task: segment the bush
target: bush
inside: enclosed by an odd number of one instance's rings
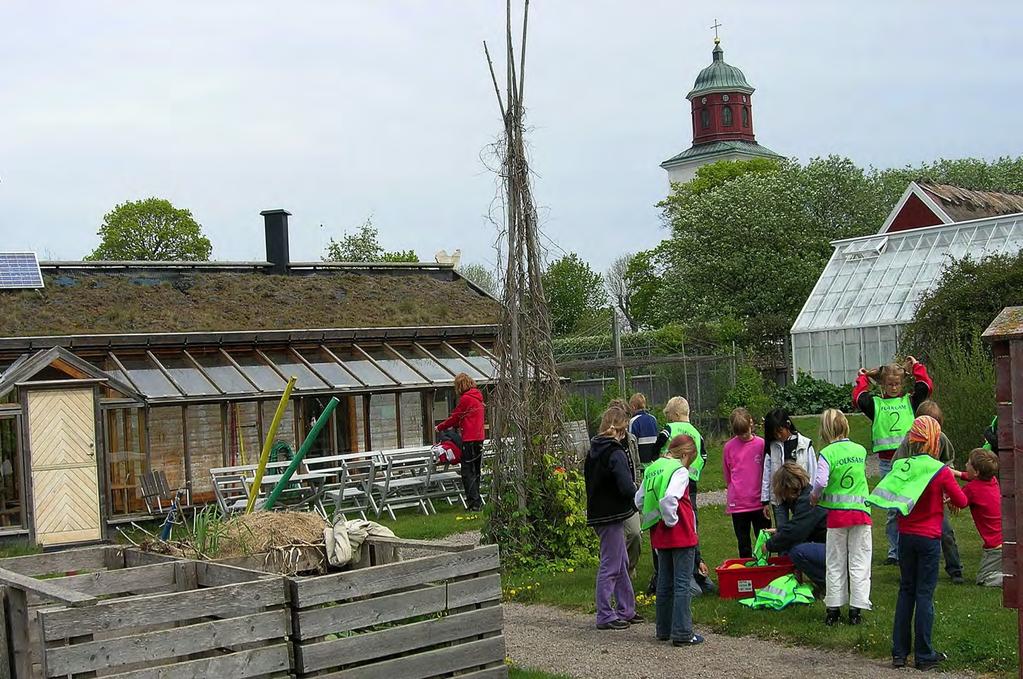
[[[758,422],[771,409],[773,401],[765,387],[765,381],[761,373],[754,366],[744,363],[737,366],[734,386],[725,393],[718,406],[718,414],[722,417],[727,418],[735,407],[745,407]]]
[[[928,367],[935,385],[934,399],[941,405],[944,417],[943,429],[955,448],[957,467],[963,469],[971,449],[984,445],[983,432],[990,423],[995,411],[995,378],[993,365],[980,338],[975,336],[970,342],[950,344],[932,353]]]
[[[778,407],[785,408],[791,415],[814,415],[822,413],[825,409],[836,408],[846,412],[852,412],[853,408],[851,399],[852,389],[852,384],[836,386],[824,380],[817,379],[805,373],[800,373],[797,381],[780,388],[775,392],[775,401]]]

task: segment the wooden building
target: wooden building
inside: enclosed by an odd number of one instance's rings
[[[493,348],[500,305],[445,264],[291,263],[288,257],[288,212],[263,212],[268,261],[235,263],[43,262],[43,290],[0,290],[0,537],[22,536],[45,546],[104,539],[112,525],[146,513],[139,482],[148,471],[163,470],[171,488],[186,488],[190,504],[213,499],[209,468],[254,461],[289,376],[298,381],[276,439],[297,447],[331,395],[342,400],[312,454],[388,449],[431,442],[434,426],[451,408],[454,374],[466,372],[485,385],[495,375]]]

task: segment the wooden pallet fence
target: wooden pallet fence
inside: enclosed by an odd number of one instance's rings
[[[425,679],[435,677],[506,677],[498,547],[485,546],[309,578],[288,578],[290,588],[296,676],[303,677],[358,679]],[[387,544],[400,547],[402,541],[396,540]]]
[[[117,679],[198,679],[202,677],[289,677],[292,663],[290,636],[291,617],[287,604],[287,584],[284,579],[224,565],[184,560],[107,546],[96,547],[0,560],[0,582],[6,589],[4,612],[13,633],[8,641],[13,679],[43,679],[51,677],[113,677]]]

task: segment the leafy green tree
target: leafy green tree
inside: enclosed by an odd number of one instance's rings
[[[378,230],[373,224],[371,218],[367,218],[363,224],[353,233],[345,233],[340,240],[330,239],[323,257],[323,261],[350,262],[364,263],[369,262],[418,262],[419,258],[413,250],[387,251],[379,244]]]
[[[606,309],[608,303],[603,278],[573,252],[549,264],[543,275],[544,290],[549,304],[553,331],[556,336],[570,333],[584,319],[594,318]]]
[[[743,175],[775,172],[779,170],[782,164],[781,160],[768,158],[754,158],[743,160],[726,160],[708,164],[698,168],[692,180],[677,186],[676,190],[683,192],[693,197],[703,194]]]
[[[212,250],[211,242],[202,232],[202,228],[188,209],[175,208],[168,200],[151,197],[146,199],[122,203],[106,214],[98,233],[101,241],[98,247],[86,257],[87,260],[148,261],[209,261]]]
[[[500,292],[497,278],[493,270],[480,263],[468,263],[459,266],[458,271],[459,274],[495,298],[499,296]]]

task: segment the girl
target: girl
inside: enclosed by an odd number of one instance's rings
[[[594,527],[600,542],[600,560],[596,583],[596,628],[603,630],[620,630],[642,621],[635,611],[635,597],[628,571],[628,560],[625,536],[625,523],[636,511],[633,501],[636,488],[629,466],[624,440],[628,429],[628,414],[620,408],[610,407],[603,414],[598,436],[593,439],[585,462],[584,473],[587,496],[587,524]]]
[[[473,379],[465,373],[459,373],[454,380],[454,390],[457,400],[457,405],[448,418],[435,427],[438,432],[457,427],[462,437],[460,472],[469,511],[479,511],[482,506],[482,498],[480,492],[480,479],[482,459],[482,444],[485,438],[484,430],[485,410],[483,397]]]
[[[791,462],[802,468],[810,479],[814,478],[816,470],[816,456],[811,440],[799,433],[785,409],[777,408],[770,411],[765,417],[764,430],[765,447],[761,494],[764,516],[769,519],[773,516],[776,530],[782,528],[792,515],[786,506],[771,489],[772,476],[786,463]]]
[[[634,505],[642,507],[642,528],[651,530],[651,541],[659,559],[656,604],[656,638],[661,641],[671,640],[674,646],[689,646],[703,643],[703,637],[694,633],[692,624],[690,579],[693,574],[698,541],[695,512],[689,495],[689,466],[698,454],[696,444],[692,437],[684,434],[676,436],[670,441],[666,452],[645,470],[643,484],[635,494]]]
[[[832,626],[840,620],[842,606],[849,604],[849,624],[856,625],[861,624],[861,610],[870,610],[871,561],[872,551],[870,514],[865,502],[869,492],[865,472],[866,450],[861,446],[849,440],[849,425],[846,416],[838,409],[828,409],[821,416],[820,434],[825,446],[821,452],[811,493],[811,501],[827,509],[826,568],[825,625]]]
[[[772,535],[765,545],[767,551],[782,554],[787,553],[797,569],[812,582],[815,594],[825,587],[826,536],[827,511],[811,503],[811,480],[803,468],[793,462],[785,462],[774,474],[771,481],[773,493],[791,514],[790,518],[782,527],[768,530]]]
[[[743,558],[752,558],[752,542],[762,529],[770,528],[770,521],[762,511],[760,498],[764,465],[764,439],[753,434],[753,419],[746,408],[737,408],[729,415],[733,437],[723,445],[723,470],[727,491],[727,512],[731,517],[738,544],[738,557]]]
[[[928,415],[914,419],[909,435],[911,457],[899,461],[888,475],[884,477],[867,499],[870,504],[898,512],[900,584],[893,630],[892,665],[897,668],[906,666],[911,644],[915,636],[915,659],[917,669],[927,671],[935,668],[946,655],[936,652],[932,644],[932,631],[934,616],[933,596],[937,583],[941,549],[941,538],[945,496],[951,505],[961,509],[967,505],[967,498],[959,487],[951,470],[937,459],[940,453],[940,425]]]

